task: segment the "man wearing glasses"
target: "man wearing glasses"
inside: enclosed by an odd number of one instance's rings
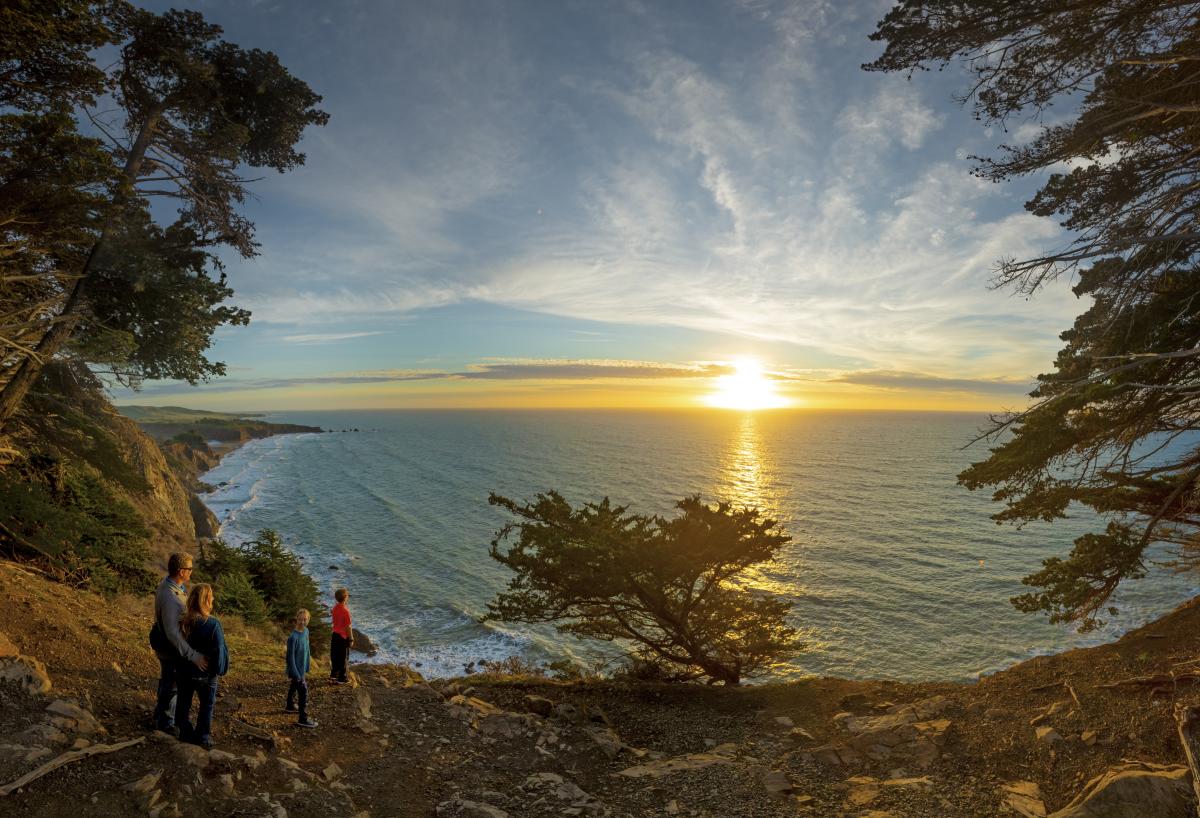
[[[176,664],[180,657],[192,662],[202,671],[207,671],[207,659],[190,647],[180,631],[180,622],[186,603],[186,582],[190,580],[193,568],[193,558],[185,553],[172,553],[168,563],[168,574],[159,585],[155,599],[155,621],[150,633],[150,642],[159,660],[161,673],[157,688],[157,699],[153,717],[155,728],[174,734],[174,718],[176,691],[175,676]]]

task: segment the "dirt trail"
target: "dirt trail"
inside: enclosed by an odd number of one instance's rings
[[[1171,705],[1200,703],[1200,690],[1189,685],[1108,689],[1097,686],[1128,677],[1200,667],[1184,664],[1200,658],[1200,607],[1192,603],[1113,644],[1032,660],[973,685],[862,682],[828,679],[736,689],[603,683],[564,684],[535,679],[473,677],[431,686],[406,668],[358,665],[355,686],[329,686],[320,667],[310,676],[315,732],[297,728],[281,710],[285,689],[282,639],[226,621],[232,664],[216,709],[213,754],[146,730],[157,664],[146,646],[150,600],[125,598],[109,601],[56,584],[11,563],[0,562],[0,629],[15,652],[41,661],[53,685],[48,693],[32,694],[13,682],[0,682],[0,786],[74,747],[144,737],[142,744],[68,764],[0,800],[0,814],[79,818],[92,815],[209,816],[470,816],[477,818],[564,816],[948,816],[993,816],[1020,799],[1004,786],[1017,782],[1050,813],[1070,801],[1090,779],[1128,758],[1165,765],[1183,764]],[[95,717],[62,716],[69,704]]]

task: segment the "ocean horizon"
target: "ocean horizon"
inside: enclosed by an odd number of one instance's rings
[[[985,443],[966,447],[988,420],[981,413],[795,409],[758,412],[672,410],[400,409],[384,410],[262,412],[265,420],[321,426],[327,433],[287,435],[248,441],[201,478],[217,488],[202,498],[221,523],[220,535],[236,545],[271,527],[302,560],[328,600],[339,585],[349,587],[356,624],[381,647],[374,660],[408,663],[430,677],[459,675],[479,662],[517,656],[537,664],[566,658],[588,665],[614,658],[614,647],[561,636],[550,627],[478,622],[487,602],[508,583],[509,573],[488,557],[488,544],[507,517],[486,502],[491,491],[519,500],[555,488],[574,504],[608,497],[636,512],[670,515],[675,501],[690,494],[759,508],[793,537],[778,559],[751,572],[749,585],[791,602],[790,623],[804,631],[807,651],[763,677],[780,681],[815,675],[912,681],[932,679],[970,680],[1033,656],[1101,642],[1159,616],[1198,592],[1194,583],[1159,566],[1152,580],[1126,583],[1113,599],[1120,613],[1088,635],[1015,610],[1008,599],[1027,590],[1020,582],[1049,556],[1065,556],[1075,536],[1096,528],[1094,514],[1074,509],[1068,519],[1014,528],[989,519],[1001,506],[956,484],[957,472],[988,454]]]

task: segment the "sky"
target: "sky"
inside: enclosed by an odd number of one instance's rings
[[[1085,307],[1062,280],[1030,299],[987,286],[997,260],[1038,254],[1065,243],[1059,226],[1022,208],[1040,180],[997,185],[973,177],[970,157],[1036,137],[1036,121],[984,127],[954,98],[967,82],[958,68],[906,77],[861,71],[883,49],[868,38],[889,2],[730,0],[436,2],[215,0],[191,4],[241,46],[268,49],[323,97],[330,124],[305,133],[303,168],[255,182],[244,212],[257,226],[258,258],[228,258],[234,302],[253,311],[252,325],[218,330],[210,357],[227,363],[228,375],[198,387],[163,381],[115,394],[119,402],[231,410],[469,407],[676,407],[709,405],[737,361],[756,360],[783,404],[800,408],[995,410],[1021,407],[1035,374],[1051,370],[1059,335]]]

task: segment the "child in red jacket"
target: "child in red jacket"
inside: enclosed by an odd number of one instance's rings
[[[346,671],[348,652],[353,639],[352,618],[348,608],[345,603],[349,596],[346,588],[338,588],[335,592],[336,603],[332,609],[331,662],[331,681],[338,683],[347,683]]]

